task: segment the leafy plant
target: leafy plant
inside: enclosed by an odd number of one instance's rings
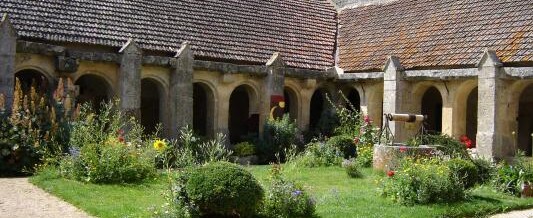
[[[459,178],[464,188],[467,189],[474,187],[474,185],[478,184],[479,180],[478,167],[469,159],[454,158],[447,161],[446,162],[447,165],[451,172],[451,173],[455,174],[455,176]]]
[[[276,153],[280,155],[281,161],[285,161],[285,154],[282,152],[296,142],[296,138],[298,130],[295,123],[291,120],[287,113],[281,119],[269,120],[266,123],[264,127],[263,139],[258,148],[259,152],[263,159],[270,161],[274,161],[276,157]]]
[[[343,159],[343,153],[336,148],[331,146],[327,146],[324,142],[310,142],[306,147],[305,151],[300,155],[295,158],[291,163],[298,166],[309,167],[332,166],[340,166]]]
[[[360,173],[361,163],[354,160],[344,160],[342,164],[342,166],[345,170],[348,176],[352,178],[358,178],[362,176],[362,175],[361,171]]]
[[[373,158],[373,144],[358,144],[357,147],[357,156],[356,160],[360,165],[362,167],[368,167],[372,166]]]
[[[249,142],[243,142],[236,144],[233,149],[235,155],[239,157],[243,157],[253,155],[255,154],[255,146]]]
[[[345,159],[349,159],[355,157],[356,157],[356,148],[354,143],[353,138],[348,135],[337,135],[339,136],[334,136],[329,139],[326,143],[327,146],[333,147],[337,150],[342,152]]]
[[[470,158],[467,150],[464,144],[457,140],[447,135],[423,135],[417,136],[412,138],[407,141],[407,146],[431,145],[435,145],[438,150],[444,155],[446,155],[452,158],[458,157],[459,158]]]
[[[304,190],[302,186],[284,178],[281,172],[281,165],[273,165],[270,174],[270,184],[267,197],[265,199],[261,213],[264,217],[275,218],[282,218],[289,217],[300,218],[315,217],[315,202],[308,193]]]

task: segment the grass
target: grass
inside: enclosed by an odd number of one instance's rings
[[[384,176],[369,169],[362,170],[363,178],[355,179],[348,177],[342,168],[338,167],[316,168],[296,168],[289,166],[284,166],[285,176],[302,184],[315,197],[317,204],[317,212],[320,217],[470,217],[477,217],[504,211],[533,207],[533,198],[523,199],[499,193],[488,187],[479,187],[471,191],[469,198],[461,202],[450,204],[438,204],[407,206],[398,205],[386,198],[379,196],[378,181]],[[98,185],[85,183],[59,178],[54,171],[46,171],[35,176],[31,180],[34,184],[75,205],[92,215],[99,217],[150,217],[153,211],[151,208],[158,207],[165,203],[161,195],[167,187],[166,177],[162,176],[153,180],[141,184],[127,185]],[[267,184],[269,166],[254,166],[246,168],[251,172],[264,184]]]

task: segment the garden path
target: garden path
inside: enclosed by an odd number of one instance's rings
[[[27,178],[0,178],[0,218],[4,218],[48,217],[56,217],[79,218],[92,217],[79,209],[46,192],[30,183]]]
[[[533,209],[525,209],[527,210],[512,211],[507,213],[497,214],[490,217],[491,218],[529,218],[533,217]]]

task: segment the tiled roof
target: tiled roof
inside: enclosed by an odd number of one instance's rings
[[[0,0],[0,13],[7,12],[18,33],[22,38],[61,42],[71,42],[120,47],[130,38],[134,38],[144,49],[159,51],[175,51],[184,40],[190,41],[197,58],[217,59],[233,62],[248,62],[265,64],[274,52],[280,52],[288,66],[313,69],[323,69],[334,65],[333,57],[335,46],[336,22],[336,12],[334,6],[325,0],[147,0]]]
[[[368,6],[342,10],[339,16],[339,49],[340,56],[339,65],[346,71],[374,71],[382,68],[388,55],[398,56],[402,65],[406,68],[456,67],[475,66],[480,59],[485,49],[494,49],[504,64],[533,63],[533,0],[400,0],[389,4]]]

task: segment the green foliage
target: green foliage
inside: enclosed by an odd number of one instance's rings
[[[77,180],[95,183],[126,183],[137,182],[152,177],[155,173],[155,162],[154,164],[155,151],[151,146],[151,140],[143,140],[143,128],[134,118],[126,118],[118,109],[118,101],[102,104],[101,110],[95,114],[90,107],[86,106],[82,107],[79,118],[73,123],[70,141],[72,146],[70,155],[61,160],[60,167],[63,176]]]
[[[349,159],[355,157],[356,155],[356,148],[352,137],[348,135],[338,135],[332,137],[326,142],[326,146],[334,147],[337,150],[342,152],[345,159]]]
[[[304,190],[302,186],[284,178],[281,172],[281,165],[273,165],[273,166],[270,172],[270,184],[267,197],[266,198],[263,205],[263,209],[261,213],[264,217],[273,218],[284,218],[288,217],[295,218],[306,218],[315,216],[315,203],[307,191]]]
[[[281,161],[285,161],[285,154],[282,152],[286,149],[289,149],[291,145],[295,143],[298,130],[295,123],[291,120],[287,113],[281,119],[269,120],[265,123],[262,143],[260,143],[258,147],[260,156],[267,161],[274,161],[276,158],[276,154],[280,154]]]
[[[361,171],[360,173],[361,163],[353,160],[344,160],[342,164],[342,166],[345,170],[348,176],[352,178],[358,178],[362,176],[362,175]]]
[[[305,151],[300,155],[296,157],[292,163],[298,166],[307,167],[335,166],[340,166],[343,159],[342,156],[344,155],[338,149],[332,146],[329,146],[322,142],[310,142],[306,147]]]
[[[478,169],[476,165],[469,159],[466,159],[454,158],[447,161],[446,162],[447,165],[451,172],[454,173],[457,178],[459,178],[464,188],[467,189],[471,188],[479,182],[479,178]]]
[[[361,143],[357,145],[357,156],[356,160],[360,165],[362,167],[370,167],[372,166],[373,158],[373,148],[374,148],[373,144],[363,144]]]
[[[436,145],[438,150],[444,155],[446,155],[452,158],[458,157],[459,158],[470,158],[466,146],[459,141],[447,135],[423,135],[412,138],[407,141],[407,146],[431,145]]]
[[[496,167],[492,183],[494,188],[502,192],[511,194],[517,196],[521,195],[521,189],[523,184],[533,184],[533,161],[526,159],[523,155],[523,153],[519,153],[516,158],[514,164],[511,165],[504,162],[499,163]]]
[[[72,107],[72,101],[73,93],[64,90],[62,78],[59,82],[60,89],[56,90],[56,95],[51,99],[43,94],[36,92],[36,85],[32,84],[30,91],[24,95],[19,80],[17,79],[15,85],[13,103],[10,109],[5,108],[5,99],[2,93],[0,93],[0,175],[18,175],[24,173],[32,173],[35,167],[41,163],[50,161],[55,162],[57,158],[67,148],[69,133],[69,121],[76,114]],[[73,86],[69,79],[67,88]]]
[[[254,145],[249,142],[242,142],[237,144],[235,144],[233,150],[235,155],[239,157],[243,157],[253,155],[255,154],[255,145]]]
[[[446,164],[437,159],[421,160],[416,161],[407,158],[402,161],[400,168],[396,171],[387,172],[388,176],[383,183],[382,194],[401,204],[411,205],[414,204],[423,204],[439,202],[453,202],[464,199],[465,195],[462,181],[450,169]]]
[[[225,162],[212,162],[200,167],[189,169],[186,173],[182,174],[178,180],[177,193],[177,201],[178,207],[183,208],[193,217],[198,216],[208,217],[219,216],[227,216],[250,217],[257,213],[264,195],[264,191],[256,179],[247,171],[237,165]]]
[[[495,171],[495,166],[488,160],[480,158],[474,158],[470,161],[476,166],[478,175],[477,182],[480,184],[484,184],[490,181]]]

